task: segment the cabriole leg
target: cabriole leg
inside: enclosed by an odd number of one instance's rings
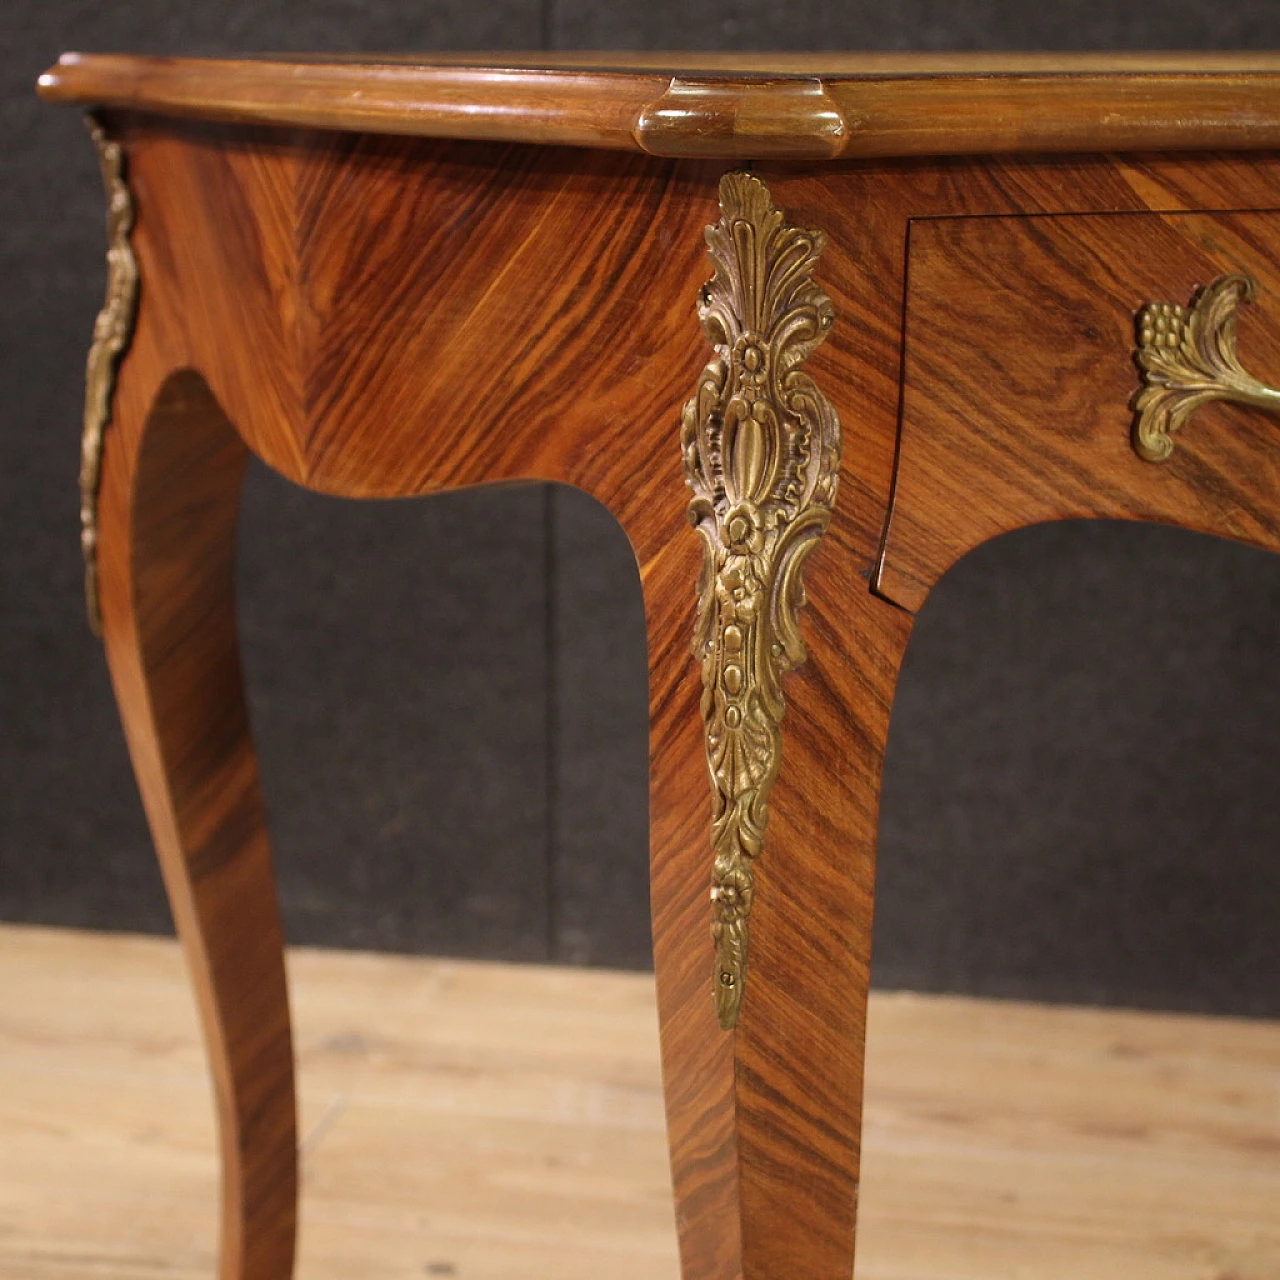
[[[857,487],[856,469],[842,459],[841,427],[833,406],[803,365],[832,329],[835,309],[811,274],[827,242],[821,232],[789,225],[762,179],[731,172],[720,183],[721,219],[706,232],[715,273],[699,297],[699,315],[714,352],[684,413],[682,443],[691,521],[701,536],[701,564],[687,537],[651,560],[644,575],[650,641],[652,860],[654,934],[668,1116],[684,1280],[848,1280],[853,1267],[878,797],[892,692],[910,628],[910,616],[868,592],[868,538],[842,511],[837,490]]]
[[[244,700],[235,620],[233,572],[236,518],[246,450],[198,375],[182,371],[167,378],[142,422],[129,422],[127,407],[107,433],[101,496],[98,561],[105,646],[128,743],[178,930],[195,988],[215,1082],[223,1168],[221,1280],[288,1280],[293,1264],[297,1187],[293,1064],[281,929],[257,771]]]
[[[813,557],[805,625],[810,656],[789,680],[781,769],[771,795],[767,842],[755,868],[755,894],[750,920],[750,972],[736,1030],[720,1028],[713,991],[711,811],[700,729],[698,684],[687,649],[689,608],[650,601],[652,720],[651,780],[654,935],[667,1114],[684,1280],[849,1280],[853,1267],[860,1150],[862,1085],[874,891],[874,857],[881,773],[893,690],[912,617],[867,593],[834,544]]]

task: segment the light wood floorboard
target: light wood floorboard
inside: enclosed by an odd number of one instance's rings
[[[663,1131],[652,983],[642,976],[303,950],[291,953],[305,1155],[300,1280],[421,1280],[675,1280],[676,1264]],[[877,993],[872,1002],[859,1280],[1280,1280],[1280,1025]],[[175,945],[167,941],[0,926],[0,1280],[208,1280],[213,1274],[215,1170],[210,1101],[197,1029]]]

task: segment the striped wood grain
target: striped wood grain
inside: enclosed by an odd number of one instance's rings
[[[918,608],[935,579],[966,550],[1003,531],[1039,521],[1076,517],[1112,517],[1172,524],[1280,551],[1280,420],[1256,409],[1223,403],[1203,406],[1177,436],[1172,458],[1156,465],[1139,459],[1131,445],[1134,395],[1140,384],[1134,362],[1136,313],[1146,301],[1188,304],[1196,288],[1231,273],[1244,273],[1259,284],[1258,299],[1238,312],[1239,348],[1247,369],[1274,383],[1280,373],[1280,213],[960,219],[916,224],[911,235],[902,441],[895,510],[886,543],[881,589],[907,607]],[[948,340],[963,323],[982,337],[965,346]]]

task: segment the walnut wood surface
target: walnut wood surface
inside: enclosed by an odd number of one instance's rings
[[[219,120],[396,134],[605,147],[690,158],[842,157],[1151,149],[1259,148],[1280,146],[1280,54],[1185,56],[825,55],[766,57],[584,55],[514,59],[476,55],[470,63],[447,58],[273,59],[210,59],[68,54],[39,80],[48,100],[141,109]]]
[[[1280,424],[1273,414],[1224,402],[1205,406],[1180,435],[1171,461],[1155,464],[1141,460],[1132,447],[1133,399],[1141,384],[1134,360],[1136,313],[1148,301],[1188,302],[1196,287],[1234,271],[1256,279],[1260,297],[1238,313],[1240,348],[1247,367],[1273,380],[1280,375],[1280,212],[1192,214],[1177,209],[1249,203],[1280,206],[1280,167],[1269,159],[1244,171],[1229,165],[1202,165],[1181,173],[1176,167],[1114,166],[1113,177],[1159,214],[931,218],[912,222],[906,249],[907,280],[901,442],[892,516],[886,537],[877,588],[903,606],[916,610],[937,578],[966,551],[1001,532],[1039,521],[1076,517],[1109,517],[1169,523],[1280,551]],[[1191,191],[1176,180],[1195,177]]]
[[[124,143],[138,214],[133,238],[143,281],[137,336],[124,363],[106,453],[101,542],[105,636],[140,778],[199,988],[219,1082],[228,1176],[223,1280],[284,1280],[293,1233],[292,1126],[287,1004],[279,970],[278,926],[236,661],[230,585],[235,492],[244,445],[292,480],[332,494],[389,498],[482,483],[548,479],[583,487],[615,514],[635,550],[646,606],[650,664],[652,899],[665,1084],[684,1276],[692,1280],[845,1280],[852,1268],[879,780],[892,693],[913,615],[871,590],[889,513],[898,432],[904,310],[908,317],[908,410],[882,592],[913,604],[966,540],[1042,516],[1016,483],[984,490],[1011,450],[991,363],[1008,362],[1013,324],[983,290],[1025,295],[1020,347],[1061,385],[1094,369],[1102,339],[1052,313],[1065,294],[1042,228],[1152,220],[1044,216],[1280,205],[1277,163],[1269,157],[993,159],[762,168],[790,222],[829,234],[818,280],[835,304],[836,328],[807,364],[844,423],[844,463],[832,526],[806,568],[808,662],[788,680],[783,752],[752,918],[751,984],[736,1033],[719,1031],[710,990],[710,802],[691,642],[701,549],[686,520],[678,419],[707,355],[693,302],[708,273],[701,230],[714,216],[719,163],[592,150],[185,123],[120,112],[107,122]],[[1107,494],[1108,457],[1071,456],[1019,405],[1019,459],[1049,458],[1075,495]],[[1178,270],[1199,270],[1225,244],[1265,268],[1270,217],[1201,220]],[[1181,491],[1188,502],[1213,500],[1217,473],[1201,470]],[[1072,394],[1092,404],[1103,385],[1083,378]],[[935,326],[927,362],[915,354],[928,322]],[[939,462],[914,482],[918,448]],[[1255,446],[1231,445],[1236,464],[1257,459]],[[1167,517],[1195,523],[1171,498]]]

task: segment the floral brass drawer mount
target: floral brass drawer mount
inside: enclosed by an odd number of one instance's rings
[[[1146,461],[1165,462],[1174,452],[1173,436],[1200,406],[1216,399],[1280,411],[1280,391],[1246,373],[1237,354],[1236,310],[1241,302],[1252,301],[1257,289],[1253,279],[1234,273],[1196,291],[1187,307],[1167,302],[1146,303],[1137,314],[1138,346],[1136,357],[1145,384],[1135,401],[1134,448]]]
[[[802,366],[833,326],[833,307],[809,274],[825,246],[825,235],[788,226],[763,180],[735,171],[720,182],[721,219],[705,232],[715,275],[699,296],[698,315],[715,352],[683,414],[682,446],[687,480],[693,492],[688,516],[705,544],[693,651],[702,665],[702,708],[712,795],[714,992],[718,1020],[724,1029],[735,1027],[743,998],[748,964],[748,922],[755,890],[753,864],[763,850],[770,794],[781,759],[782,675],[806,659],[796,615],[804,600],[801,566],[828,525],[836,494],[841,448],[840,426],[834,410]]]

